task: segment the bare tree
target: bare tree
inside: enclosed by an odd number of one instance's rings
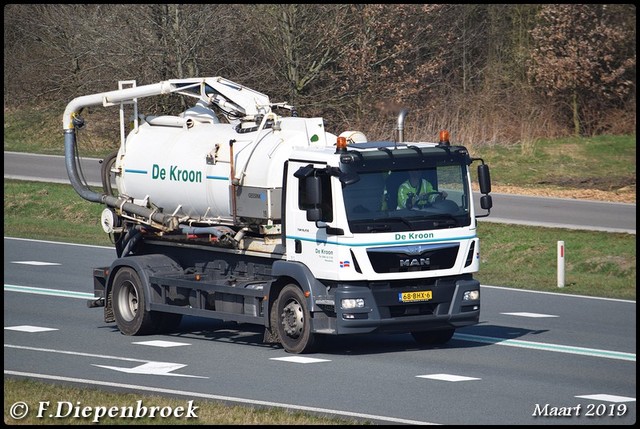
[[[375,129],[374,136],[390,136],[393,122],[391,115],[403,106],[412,110],[423,128],[449,127],[472,132],[482,141],[517,141],[522,131],[550,135],[543,125],[553,122],[572,132],[595,133],[611,129],[612,118],[625,117],[635,128],[635,6],[622,4],[596,5],[348,4],[10,4],[4,8],[4,109],[22,105],[41,106],[47,103],[64,103],[77,96],[115,89],[118,80],[135,79],[140,85],[170,78],[221,75],[268,94],[273,100],[294,103],[303,115],[323,116],[331,128]],[[182,109],[184,104],[150,106],[157,110]],[[409,120],[409,129],[418,122]]]
[[[350,35],[348,9],[346,5],[332,4],[309,5],[305,4],[261,4],[245,9],[246,25],[254,30],[255,37],[254,42],[255,51],[260,55],[263,62],[260,66],[270,68],[274,74],[274,83],[282,89],[274,91],[287,97],[289,102],[311,108],[323,104],[324,96],[317,97],[318,93],[328,93],[328,88],[321,89],[319,83],[329,65],[341,60],[344,50],[343,45]],[[315,97],[308,97],[313,93]]]
[[[570,108],[574,132],[576,136],[589,131],[584,122],[585,108],[598,109],[615,104],[623,103],[635,87],[635,42],[633,52],[629,48],[629,40],[635,41],[635,28],[632,35],[627,26],[621,26],[616,13],[608,13],[613,8],[635,16],[635,6],[628,5],[623,9],[616,8],[621,5],[544,5],[541,10],[539,25],[532,31],[535,47],[532,51],[530,73],[535,85],[544,90],[551,100],[558,100]]]
[[[95,63],[101,59],[95,55],[95,46],[86,42],[88,34],[92,31],[90,26],[102,15],[103,5],[60,5],[28,4],[26,5],[12,5],[5,15],[5,24],[11,28],[12,43],[10,48],[5,44],[5,55],[8,48],[12,49],[10,80],[22,80],[21,84],[28,92],[14,95],[32,97],[36,94],[30,91],[37,89],[37,95],[40,99],[55,98],[74,92],[72,88],[83,88],[91,84],[84,79],[88,70],[100,65]],[[21,44],[23,48],[15,50]]]

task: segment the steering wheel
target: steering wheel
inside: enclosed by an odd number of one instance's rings
[[[427,192],[426,197],[428,202],[429,200],[431,205],[432,203],[444,201],[448,195],[444,192],[438,191],[433,191],[431,192]],[[436,195],[435,200],[434,198],[431,202],[430,199],[431,194],[432,195]]]

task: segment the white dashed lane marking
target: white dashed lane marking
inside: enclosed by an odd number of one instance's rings
[[[56,263],[39,261],[12,261],[12,263],[17,264],[21,264],[35,266],[56,266],[61,265],[60,263]]]
[[[170,341],[154,340],[150,340],[152,341],[147,341],[135,342],[131,343],[134,344],[145,345],[155,347],[160,347],[165,348],[172,347],[187,346],[192,344],[186,343],[174,342]]]
[[[581,398],[599,401],[613,402],[617,403],[624,402],[635,402],[636,398],[620,396],[605,394],[593,394],[591,395],[584,395],[576,396],[576,398]]]
[[[92,364],[94,366],[111,370],[132,374],[155,375],[195,378],[207,379],[208,377],[184,374],[173,373],[173,371],[184,368],[188,365],[183,364],[166,362],[158,362],[150,361],[150,362],[131,368],[127,368],[112,366]]]
[[[469,377],[450,374],[430,374],[426,375],[419,375],[415,377],[421,378],[452,382],[465,381],[482,380],[479,378]]]
[[[511,312],[509,313],[500,313],[500,314],[516,316],[522,317],[537,318],[549,318],[558,317],[560,316],[554,315],[542,314],[538,313],[522,312]]]
[[[11,330],[23,332],[35,333],[39,332],[56,331],[59,329],[55,328],[51,328],[43,327],[28,325],[19,325],[21,326],[6,327],[3,329],[7,330]]]
[[[271,358],[270,359],[270,360],[274,360],[290,362],[297,363],[302,363],[304,364],[309,363],[330,362],[330,360],[324,359],[313,358],[298,356],[293,356],[293,357]]]

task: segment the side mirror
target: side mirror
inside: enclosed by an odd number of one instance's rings
[[[307,221],[317,221],[322,219],[322,209],[320,208],[322,201],[322,185],[320,177],[316,176],[309,176],[304,179],[304,193],[302,197],[304,207],[307,207],[306,212]]]
[[[490,210],[492,207],[492,197],[489,195],[483,195],[482,197],[481,195],[480,202],[481,208],[485,210]]]
[[[316,222],[322,220],[322,209],[320,208],[312,208],[306,210],[306,217],[307,221],[314,222]]]
[[[476,215],[477,218],[489,216],[490,210],[492,207],[492,197],[488,195],[491,191],[491,182],[490,175],[489,166],[485,164],[480,158],[475,158],[482,162],[477,169],[479,186],[481,194],[483,194],[480,199],[480,207],[488,212],[483,215]]]
[[[303,204],[306,206],[310,206],[315,207],[321,204],[322,200],[322,185],[320,177],[316,176],[309,176],[304,179],[304,185],[305,191]]]
[[[489,166],[485,164],[479,165],[477,170],[480,190],[481,194],[487,194],[491,192],[491,182],[490,175]]]

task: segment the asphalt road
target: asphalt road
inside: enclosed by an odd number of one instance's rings
[[[568,199],[549,198],[492,193],[493,205],[490,216],[478,219],[482,222],[493,222],[541,226],[545,227],[590,230],[636,234],[636,204],[613,203]],[[69,183],[63,156],[38,155],[9,152],[4,152],[4,178],[64,183]],[[81,163],[82,169],[89,184],[101,187],[99,159],[84,158]],[[479,207],[479,194],[475,193],[476,206]]]
[[[138,337],[122,336],[113,324],[104,324],[102,308],[87,309],[86,300],[92,296],[92,267],[110,263],[115,255],[111,248],[4,238],[4,377],[29,378],[116,390],[172,395],[198,406],[205,399],[216,399],[230,404],[278,407],[367,420],[383,424],[521,425],[575,424],[628,425],[636,422],[636,302],[525,291],[483,285],[480,324],[458,330],[452,341],[443,347],[419,348],[408,335],[368,335],[330,338],[322,351],[312,355],[289,355],[279,347],[261,344],[261,331],[253,326],[187,317],[176,333]],[[83,397],[59,398],[62,402],[82,405]],[[19,423],[5,414],[5,422]]]

